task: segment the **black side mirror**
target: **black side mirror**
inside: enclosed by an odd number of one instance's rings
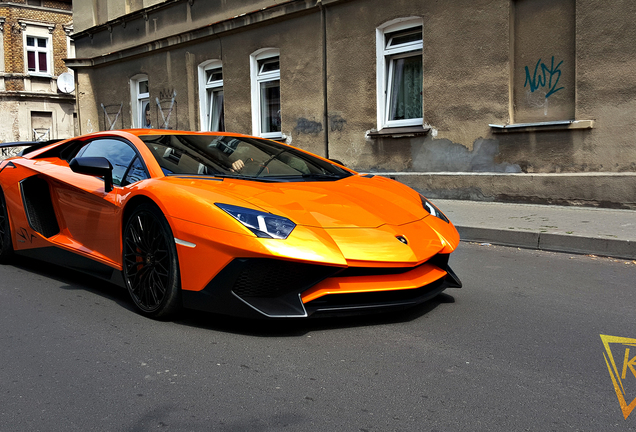
[[[107,193],[113,190],[112,170],[112,166],[106,157],[78,157],[72,159],[69,164],[72,171],[81,174],[104,177],[105,186],[105,192]]]
[[[333,162],[340,165],[345,166],[342,162],[336,159],[329,158],[331,159],[328,159],[332,162]]]

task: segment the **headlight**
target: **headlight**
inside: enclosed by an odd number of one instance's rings
[[[251,209],[242,207],[219,203],[214,203],[220,208],[229,214],[253,232],[257,236],[263,238],[267,238],[286,239],[297,225],[290,220],[280,216]]]
[[[423,206],[426,211],[432,215],[437,217],[442,220],[448,223],[449,223],[449,221],[447,217],[434,205],[424,197],[420,195],[422,203]]]

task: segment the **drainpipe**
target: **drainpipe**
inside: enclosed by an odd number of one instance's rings
[[[322,38],[323,50],[322,54],[323,76],[323,113],[324,135],[324,146],[325,158],[329,158],[329,128],[328,119],[327,78],[327,37],[326,32],[327,28],[326,23],[326,9],[321,0],[318,0],[318,5],[320,10],[321,16]]]

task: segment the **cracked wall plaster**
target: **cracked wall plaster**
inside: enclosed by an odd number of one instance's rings
[[[499,141],[495,139],[488,139],[480,138],[475,141],[472,150],[462,145],[446,139],[428,139],[424,142],[419,141],[411,146],[413,156],[412,171],[427,172],[483,172],[516,173],[523,172],[518,164],[502,163],[497,163],[495,159],[499,153]]]

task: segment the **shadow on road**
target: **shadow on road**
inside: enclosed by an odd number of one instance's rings
[[[67,290],[81,290],[94,293],[110,300],[131,311],[135,310],[127,291],[118,286],[111,283],[87,274],[55,265],[50,263],[20,256],[14,256],[10,264],[16,268],[54,280],[60,283],[60,288]]]
[[[233,333],[258,337],[296,337],[305,335],[312,332],[336,329],[392,324],[412,321],[420,318],[433,310],[441,304],[455,302],[454,296],[443,293],[419,306],[397,311],[341,317],[337,316],[281,319],[271,320],[261,320],[238,318],[190,310],[185,310],[175,322],[181,325],[229,333]]]
[[[302,336],[314,331],[383,325],[406,322],[418,319],[433,310],[441,304],[455,302],[454,296],[443,293],[420,305],[406,309],[394,311],[341,317],[335,316],[314,316],[307,318],[269,319],[264,320],[240,318],[192,310],[184,310],[172,321],[177,325],[259,337],[293,337]],[[16,256],[11,263],[14,267],[60,282],[60,289],[71,290],[83,290],[100,296],[135,314],[136,310],[126,290],[111,283],[83,273],[33,259]]]

